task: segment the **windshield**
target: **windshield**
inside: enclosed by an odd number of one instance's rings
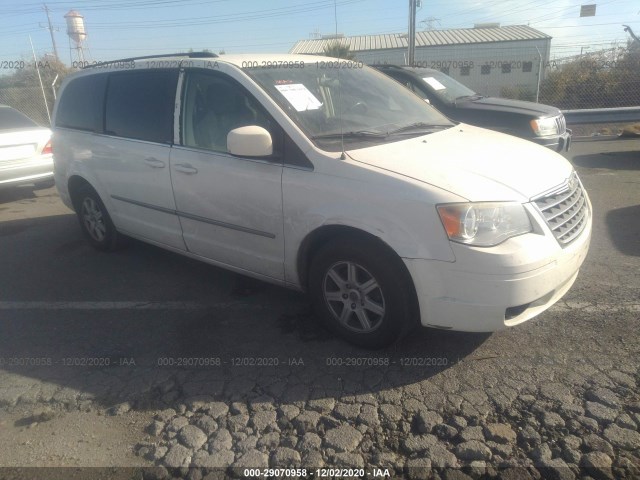
[[[470,97],[478,95],[474,91],[445,74],[436,70],[424,69],[415,69],[415,72],[419,74],[423,80],[422,86],[426,89],[430,96],[434,95],[439,98],[442,102],[449,104],[454,104],[456,100],[466,97]]]
[[[320,148],[331,151],[340,151],[343,140],[346,148],[361,148],[374,142],[383,143],[401,140],[408,136],[429,133],[436,129],[454,125],[447,118],[391,79],[356,62],[342,61],[315,62],[305,63],[303,68],[249,68],[245,69],[300,127]]]

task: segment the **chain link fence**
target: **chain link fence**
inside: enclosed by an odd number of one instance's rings
[[[37,59],[26,57],[20,60],[0,62],[0,104],[7,105],[20,111],[40,125],[47,127],[51,126],[50,118],[55,102],[55,89],[59,88],[64,77],[73,71],[57,59],[46,55]]]
[[[22,86],[20,87],[0,87],[0,104],[7,105],[23,113],[40,125],[50,127],[50,121],[49,116],[53,110],[53,94],[45,101],[42,90],[39,86]]]
[[[608,108],[640,106],[640,46],[634,48],[630,46],[626,48],[616,48],[570,58],[559,61],[551,62],[545,78],[541,85],[540,96],[540,101],[564,109]]]
[[[484,44],[465,44],[429,46],[416,49],[414,66],[440,70],[481,95],[518,99],[548,104],[563,109],[607,108],[640,105],[640,44],[636,43],[573,56],[564,56],[553,52],[548,41],[529,40],[520,42],[496,42]],[[405,49],[382,50],[350,51],[356,59],[368,64],[384,64],[407,65]]]

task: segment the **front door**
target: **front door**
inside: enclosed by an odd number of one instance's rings
[[[189,251],[219,263],[280,280],[284,279],[283,267],[284,251],[282,199],[282,156],[278,150],[279,128],[255,98],[238,83],[226,74],[201,70],[192,70],[185,73],[182,96],[182,112],[180,120],[181,144],[172,148],[170,161],[172,181],[177,211],[182,227],[184,241]],[[270,131],[274,140],[274,156],[267,158],[244,158],[231,155],[227,150],[226,138],[230,130],[246,125],[259,125]]]

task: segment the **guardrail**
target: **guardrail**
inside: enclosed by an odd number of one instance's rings
[[[563,110],[562,113],[564,114],[567,125],[590,124],[620,123],[625,122],[640,122],[640,106],[635,107],[629,107],[609,108],[593,109]]]

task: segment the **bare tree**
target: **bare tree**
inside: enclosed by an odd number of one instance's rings
[[[625,32],[629,33],[636,42],[640,43],[640,38],[639,38],[636,36],[631,28],[632,27],[626,26],[628,25],[623,25],[624,29]]]

